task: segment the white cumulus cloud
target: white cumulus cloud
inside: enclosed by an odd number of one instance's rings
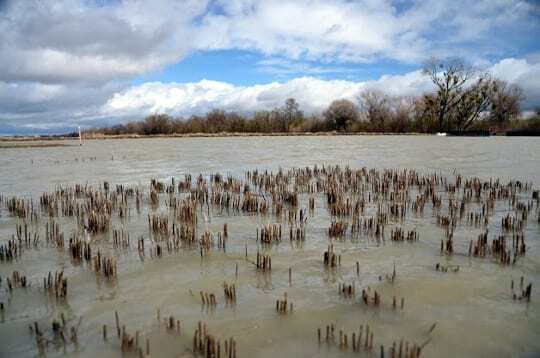
[[[323,111],[334,99],[345,98],[355,100],[363,90],[370,88],[382,90],[393,95],[411,95],[420,93],[430,88],[429,80],[423,76],[418,70],[405,75],[393,76],[383,76],[379,80],[358,82],[339,80],[325,80],[312,77],[301,77],[285,82],[276,82],[265,84],[249,86],[236,86],[222,82],[204,80],[193,83],[167,83],[155,82],[134,86],[120,93],[115,94],[102,108],[103,115],[136,115],[141,116],[151,113],[165,113],[182,116],[204,113],[212,109],[217,108],[231,111],[248,112],[265,109],[269,110],[282,105],[287,98],[294,97],[300,104],[303,110],[310,113]]]

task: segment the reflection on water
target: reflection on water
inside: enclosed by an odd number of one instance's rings
[[[118,356],[121,350],[116,334],[114,311],[118,311],[121,323],[133,336],[138,331],[143,349],[148,338],[152,356],[192,356],[193,333],[201,320],[217,338],[235,337],[239,357],[311,356],[380,356],[380,345],[399,347],[399,339],[425,345],[421,356],[536,356],[540,351],[540,312],[537,301],[540,273],[538,207],[531,199],[531,191],[517,192],[518,201],[533,204],[523,232],[527,249],[514,265],[504,266],[492,258],[468,257],[469,242],[487,230],[483,223],[469,225],[464,217],[453,230],[453,255],[440,254],[441,239],[447,238],[430,200],[422,215],[413,212],[412,203],[423,191],[412,184],[408,193],[410,202],[403,221],[391,217],[385,227],[385,243],[365,233],[354,238],[349,234],[353,216],[343,218],[349,224],[347,237],[334,239],[334,249],[341,257],[341,267],[325,269],[322,258],[329,245],[328,229],[334,220],[328,212],[328,199],[324,192],[312,196],[300,185],[299,209],[309,209],[309,197],[314,197],[314,212],[307,215],[304,242],[289,242],[288,206],[279,220],[271,207],[267,215],[199,206],[196,240],[207,230],[217,234],[227,222],[228,238],[225,252],[215,247],[202,257],[196,246],[169,251],[164,243],[162,258],[149,256],[158,243],[150,241],[148,215],[170,213],[169,194],[160,193],[158,209],[149,206],[151,177],[168,185],[174,177],[177,185],[190,172],[194,183],[200,172],[210,181],[210,174],[218,172],[245,181],[245,171],[328,165],[374,168],[413,169],[425,174],[440,173],[454,181],[456,172],[468,177],[514,179],[540,186],[540,142],[533,138],[445,138],[426,136],[348,136],[344,137],[299,137],[155,139],[88,141],[84,146],[0,149],[0,196],[32,198],[38,207],[40,194],[78,183],[100,188],[106,180],[113,191],[116,184],[137,186],[144,193],[139,213],[134,195],[127,200],[129,214],[122,219],[115,207],[109,232],[84,234],[73,217],[60,214],[55,220],[65,235],[66,246],[63,250],[45,241],[46,216],[28,225],[31,231],[40,233],[40,244],[25,251],[18,261],[0,263],[0,301],[5,303],[0,325],[0,356],[36,356],[36,338],[27,327],[37,320],[42,330],[51,335],[50,323],[63,313],[68,327],[78,326],[78,346],[51,341],[44,350],[51,356],[75,353],[79,356]],[[93,253],[116,259],[116,280],[109,281],[95,275],[92,263],[74,263],[67,249],[67,241],[75,235],[91,242]],[[68,280],[68,296],[64,302],[43,293],[43,276],[62,269]],[[508,200],[501,198],[494,203],[487,227],[489,242],[502,233],[501,220],[514,211]],[[0,242],[4,244],[15,235],[16,224],[24,222],[14,217],[5,204],[0,205]],[[284,241],[263,247],[255,239],[257,230],[270,223],[282,224]],[[374,333],[374,348],[352,353],[351,333],[358,334],[361,325]],[[258,248],[272,257],[271,274],[258,273],[253,264]],[[531,303],[512,299],[511,282],[518,293],[522,275],[525,284],[532,283]],[[418,233],[419,241],[391,242],[391,231],[398,227]],[[9,290],[6,279],[14,270],[27,277],[30,287]],[[278,315],[274,303],[285,294],[294,305],[293,314]],[[379,307],[362,303],[361,290],[378,291],[383,301]],[[237,298],[235,306],[226,304],[223,295],[223,282],[235,283]],[[129,248],[114,246],[112,229],[124,230],[130,237]],[[169,330],[156,319],[159,308],[161,320],[173,315],[181,324],[180,332]],[[379,203],[368,197],[361,218],[376,216]],[[216,294],[216,306],[201,307],[200,291]],[[449,196],[441,182],[436,191],[443,201],[440,214],[447,214]],[[339,284],[355,284],[355,299],[338,294]],[[335,324],[335,343],[325,343],[326,324]],[[482,213],[482,203],[470,202],[465,212]],[[137,250],[137,240],[142,236],[146,242],[144,261]],[[348,335],[348,349],[339,348],[339,330]],[[102,325],[108,326],[108,341],[102,341]],[[317,327],[322,329],[323,343],[317,344]],[[396,277],[393,283],[386,278],[396,266]],[[346,197],[357,201],[362,195],[346,192]],[[392,296],[397,296],[397,309],[392,308]],[[374,195],[374,187],[368,187],[364,194]],[[401,296],[405,299],[403,311],[398,307]],[[434,270],[437,263],[449,271]],[[174,194],[179,200],[188,194]],[[385,205],[391,201],[379,199]]]

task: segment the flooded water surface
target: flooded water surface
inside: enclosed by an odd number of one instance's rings
[[[0,353],[1,357],[74,356],[234,357],[370,357],[393,356],[452,357],[536,357],[540,355],[540,214],[538,191],[540,187],[540,141],[533,138],[460,138],[425,136],[332,136],[324,137],[169,138],[86,141],[83,146],[0,148],[0,303]]]

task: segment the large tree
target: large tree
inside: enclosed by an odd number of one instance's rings
[[[292,123],[303,118],[303,112],[299,109],[299,105],[297,101],[293,98],[288,98],[285,102],[283,108],[282,108],[284,128],[285,132],[288,132]]]
[[[171,124],[171,118],[166,114],[152,114],[147,116],[142,124],[142,129],[144,134],[150,135],[155,134],[166,134],[170,133],[171,129],[170,122]]]
[[[439,131],[443,131],[451,126],[451,118],[456,108],[462,99],[467,82],[473,77],[474,71],[460,59],[452,59],[444,60],[433,58],[424,63],[423,73],[429,77],[435,86],[436,92],[435,96],[430,96],[427,100],[428,111],[435,115]]]
[[[475,82],[469,87],[464,90],[451,113],[451,123],[453,128],[461,131],[467,129],[489,109],[491,102],[492,93],[496,90],[495,82],[486,74],[481,74]]]
[[[359,100],[362,111],[371,124],[372,128],[380,132],[384,132],[387,124],[391,116],[390,103],[390,98],[382,92],[377,90],[368,90],[361,93]]]
[[[407,132],[413,130],[412,125],[413,120],[415,112],[415,101],[414,97],[404,96],[400,97],[390,97],[391,120],[388,126],[391,132],[395,132],[402,133]]]
[[[206,114],[206,126],[207,126],[206,130],[211,133],[226,131],[226,127],[227,117],[225,111],[219,109],[215,109]]]
[[[324,116],[331,129],[343,130],[347,128],[351,123],[357,120],[358,116],[358,110],[356,106],[352,101],[345,99],[335,100],[332,102],[324,113]]]
[[[499,126],[503,125],[512,119],[514,119],[520,115],[521,111],[520,103],[524,98],[523,91],[518,85],[511,85],[504,81],[500,80],[495,80],[494,85],[494,90],[491,94],[491,105],[489,118],[491,123]]]

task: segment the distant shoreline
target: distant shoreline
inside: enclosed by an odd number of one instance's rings
[[[209,133],[188,133],[166,134],[140,135],[142,134],[126,134],[114,135],[94,133],[83,133],[83,140],[98,140],[121,139],[169,138],[219,138],[242,137],[317,137],[340,136],[437,136],[433,133],[405,132],[407,133],[381,132],[341,132],[333,131],[331,132],[271,132],[267,133],[259,132],[231,132]],[[66,135],[45,135],[43,136],[0,136],[0,149],[2,143],[12,142],[56,141],[78,141],[79,137]],[[484,137],[487,135],[457,135],[449,133],[448,136],[453,136]],[[510,136],[505,133],[492,133],[491,136]]]
[[[160,138],[215,138],[238,137],[263,137],[296,136],[305,136],[314,137],[319,136],[323,137],[328,136],[377,136],[384,135],[389,136],[393,135],[420,136],[431,136],[434,134],[418,133],[413,132],[405,133],[371,132],[276,132],[266,133],[258,132],[254,133],[234,132],[222,132],[218,133],[208,133],[164,134],[147,135],[133,134],[110,135],[89,133],[83,134],[83,140],[129,139]],[[52,136],[10,136],[0,137],[0,142],[50,141],[59,141],[63,140],[78,141],[79,137],[67,136]]]
[[[77,145],[73,143],[67,144],[69,143],[60,143],[49,140],[53,143],[43,143],[42,141],[34,140],[10,140],[4,141],[0,140],[0,149],[5,149],[28,148],[36,148],[59,147],[73,146]]]

